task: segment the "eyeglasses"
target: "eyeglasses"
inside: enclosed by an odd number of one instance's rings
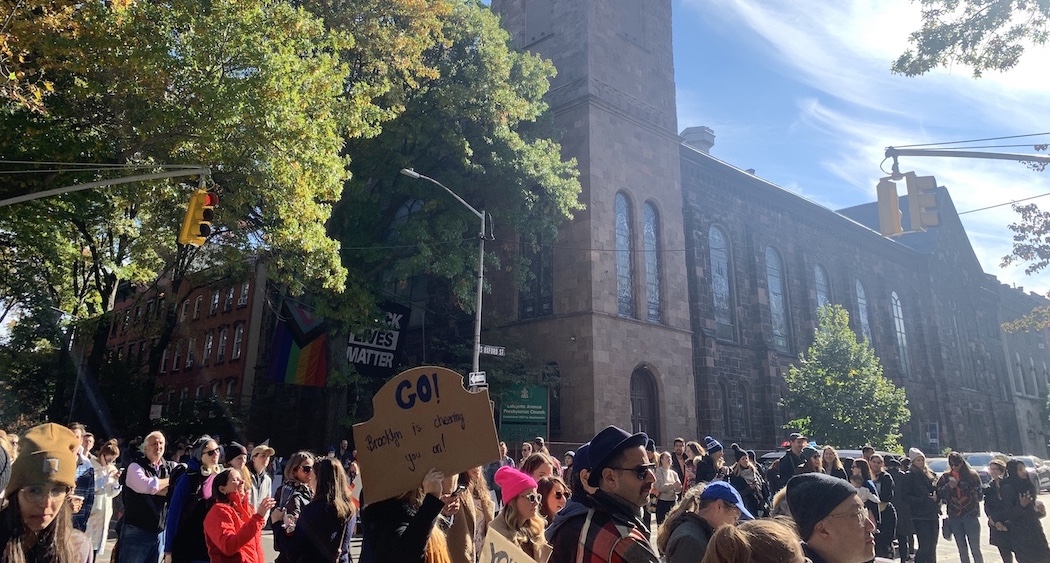
[[[554,493],[555,498],[559,500],[565,499],[569,496],[568,493],[567,493],[559,491]]]
[[[632,471],[639,480],[643,480],[651,473],[655,470],[656,465],[651,463],[643,464],[634,467],[625,468],[623,467],[611,467],[611,469],[622,471]]]
[[[34,485],[21,488],[20,491],[28,501],[37,504],[42,503],[49,499],[56,500],[65,496],[71,492],[71,488],[63,485],[58,485],[48,489],[42,486]]]
[[[532,493],[518,497],[528,501],[533,504],[539,504],[542,498],[539,494],[535,493]]]
[[[856,511],[837,514],[829,514],[827,518],[849,517],[853,517],[857,519],[857,523],[860,527],[864,527],[868,519],[868,513],[866,508],[860,507]]]
[[[218,455],[219,449],[220,448],[214,448],[216,449],[208,450],[203,452],[203,455],[208,456],[214,455]]]
[[[310,473],[314,470],[312,465],[302,465],[298,468],[301,470],[305,473]]]

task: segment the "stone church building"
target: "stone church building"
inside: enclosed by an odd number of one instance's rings
[[[1003,285],[981,269],[946,188],[937,189],[941,226],[892,238],[880,236],[875,202],[837,211],[818,205],[711,155],[715,133],[703,126],[677,131],[670,0],[491,0],[516,45],[550,59],[559,70],[548,96],[565,155],[577,158],[586,209],[562,227],[548,254],[550,275],[540,277],[541,288],[491,305],[512,322],[485,330],[505,333],[560,372],[557,423],[549,439],[580,442],[608,423],[646,431],[660,444],[707,435],[755,449],[773,449],[785,438],[787,414],[777,405],[785,391],[783,375],[812,342],[818,306],[831,302],[846,307],[857,335],[870,340],[889,378],[907,390],[913,420],[904,428],[904,444],[937,452],[946,446],[965,451],[993,450],[1046,456],[1050,432],[1042,412],[1048,385],[1046,333],[1006,334],[1000,326],[1047,300]],[[901,197],[905,231],[908,226],[906,197]]]

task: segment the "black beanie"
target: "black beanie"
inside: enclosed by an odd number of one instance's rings
[[[736,459],[736,462],[745,457],[749,457],[746,451],[741,449],[735,449],[734,451]]]
[[[801,538],[805,541],[809,539],[817,523],[825,518],[841,503],[852,496],[857,494],[857,490],[848,481],[820,473],[807,473],[792,477],[787,484],[787,496],[788,508],[798,527]]]

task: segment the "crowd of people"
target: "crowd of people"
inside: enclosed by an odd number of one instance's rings
[[[960,561],[983,563],[980,545],[983,525],[1006,563],[1050,562],[1050,549],[1039,521],[1046,512],[1021,460],[995,458],[989,466],[990,482],[985,484],[960,453],[948,455],[949,471],[935,476],[918,448],[899,458],[865,447],[856,459],[844,458],[830,445],[818,450],[806,437],[792,433],[782,456],[764,470],[755,455],[732,444],[728,450],[711,435],[698,442],[675,438],[672,451],[659,451],[647,435],[609,426],[562,458],[552,455],[541,436],[522,445],[517,461],[500,442],[500,460],[453,475],[430,469],[417,488],[366,504],[360,514],[361,562],[477,563],[489,531],[500,534],[537,562],[867,563],[872,561],[935,562],[938,537],[955,538]],[[345,440],[322,456],[302,450],[280,459],[268,444],[242,446],[207,435],[170,447],[162,433],[154,432],[124,447],[115,439],[99,444],[82,424],[36,426],[20,436],[0,432],[0,562],[91,563],[101,558],[126,563],[265,562],[262,530],[270,526],[278,563],[328,561],[350,563],[350,542],[356,531],[362,498],[356,456]],[[114,520],[118,534],[114,549],[106,555],[107,536]]]

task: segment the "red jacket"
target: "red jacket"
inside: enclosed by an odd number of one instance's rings
[[[265,556],[261,541],[261,531],[264,524],[264,518],[256,513],[247,502],[245,497],[239,505],[217,502],[209,511],[204,521],[204,528],[207,550],[211,563],[265,563]]]

